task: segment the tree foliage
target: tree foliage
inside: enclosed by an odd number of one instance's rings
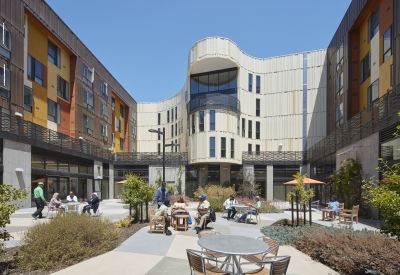
[[[259,189],[259,185],[255,183],[255,180],[254,171],[243,167],[239,172],[237,178],[239,181],[239,187],[238,194],[244,197],[252,198],[252,197],[260,194],[261,190]]]
[[[385,225],[381,226],[381,232],[395,236],[400,241],[400,164],[395,164],[391,167],[381,159],[380,160],[381,166],[376,169],[382,174],[383,179],[379,182],[372,177],[368,181],[364,181],[363,189],[364,193],[363,194],[366,201],[370,203],[374,207],[379,209],[385,223]]]
[[[20,202],[25,199],[28,194],[26,190],[16,189],[12,185],[8,184],[3,184],[5,185],[0,185],[0,241],[6,241],[10,239],[11,235],[6,231],[5,227],[10,221],[10,216],[16,211],[20,208]]]
[[[301,206],[302,205],[306,205],[314,196],[314,190],[312,189],[305,190],[304,178],[306,177],[305,173],[303,176],[301,173],[297,172],[294,176],[293,174],[294,179],[298,182],[297,183],[294,187],[294,189],[296,192],[295,194],[294,192],[290,192],[287,194],[287,198],[290,202],[292,196],[296,197],[296,194],[297,192],[298,200]]]

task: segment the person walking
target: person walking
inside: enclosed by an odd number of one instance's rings
[[[162,182],[161,187],[160,187],[157,189],[152,201],[151,204],[152,205],[155,203],[153,202],[157,202],[159,209],[161,206],[166,201],[170,202],[170,196],[169,191],[166,187],[166,186],[165,182]]]
[[[39,182],[37,187],[34,190],[34,200],[37,208],[36,212],[32,214],[32,217],[35,219],[39,218],[39,219],[43,218],[42,213],[44,206],[45,202],[47,205],[47,202],[44,197],[44,191],[43,193],[44,184],[43,182]]]

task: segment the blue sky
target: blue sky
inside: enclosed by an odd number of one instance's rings
[[[330,42],[351,1],[351,0],[262,0],[255,1],[235,0],[168,0],[139,1],[135,0],[45,0],[131,95],[138,102],[159,101],[170,97],[177,93],[185,83],[188,53],[191,46],[197,41],[209,36],[218,36],[230,38],[244,51],[253,56],[263,58],[325,48]]]

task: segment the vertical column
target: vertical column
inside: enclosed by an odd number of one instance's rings
[[[302,121],[303,125],[302,132],[303,132],[302,137],[303,141],[302,146],[302,150],[305,151],[307,150],[307,75],[308,65],[307,52],[304,52],[303,55],[303,106]]]
[[[272,165],[268,165],[266,168],[266,189],[265,187],[266,193],[266,199],[269,200],[273,200],[274,196],[273,198],[273,167]]]
[[[114,186],[115,188],[114,179],[114,166],[113,164],[109,164],[109,198],[112,199],[112,198],[116,199],[115,197]]]

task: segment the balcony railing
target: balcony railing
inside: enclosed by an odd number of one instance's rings
[[[114,164],[119,165],[139,165],[143,164],[152,165],[162,165],[163,157],[162,153],[154,152],[139,153],[135,152],[124,152],[115,154],[114,160]],[[165,153],[165,162],[166,166],[188,165],[188,155],[186,152],[178,153]]]
[[[243,164],[262,165],[302,165],[305,160],[304,151],[255,151],[249,152],[245,151],[247,152],[242,152],[242,158]]]
[[[216,93],[214,94],[209,94],[198,96],[190,101],[187,106],[188,112],[190,114],[194,112],[203,110],[208,109],[223,109],[235,112],[239,114],[241,113],[240,108],[240,101],[235,97],[225,94]]]

